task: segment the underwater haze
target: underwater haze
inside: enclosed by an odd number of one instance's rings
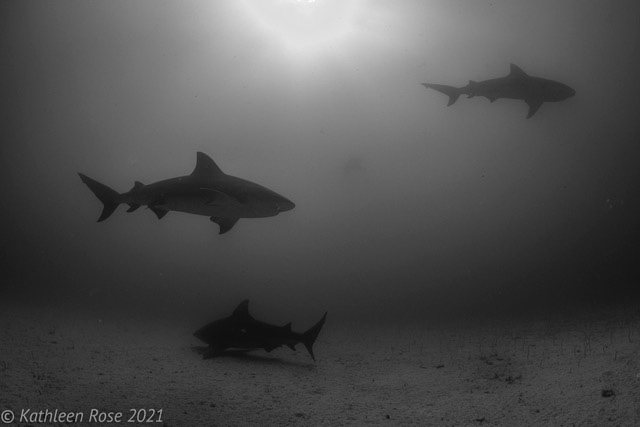
[[[639,122],[640,30],[637,0],[125,0],[0,0],[0,235],[0,422],[9,425],[313,426],[403,426],[640,425],[640,167]]]
[[[389,319],[477,312],[486,313],[535,311],[575,304],[599,305],[635,300],[639,278],[640,158],[638,118],[640,35],[636,2],[487,0],[207,1],[56,1],[14,0],[0,3],[0,82],[3,117],[1,130],[2,293],[5,303],[30,301],[40,305],[167,313],[196,321],[228,315],[241,300],[250,299],[255,310],[274,321],[297,319],[310,325],[327,310],[329,318]],[[81,172],[123,194],[139,181],[145,184],[192,173],[199,150],[211,157],[225,173],[258,183],[295,202],[295,209],[270,218],[242,218],[224,235],[207,217],[172,211],[160,220],[145,207],[129,214],[123,204],[105,222],[96,223],[103,206],[77,176]],[[520,100],[463,97],[448,108],[446,97],[421,83],[463,86],[468,83],[507,76],[512,62],[530,75],[562,82],[577,92],[565,101],[544,103],[534,116],[526,120],[528,106]]]

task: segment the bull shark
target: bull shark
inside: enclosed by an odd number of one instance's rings
[[[155,213],[158,219],[162,219],[169,211],[177,211],[207,216],[219,226],[219,234],[223,234],[230,230],[240,218],[257,218],[274,216],[281,212],[292,210],[296,206],[293,202],[271,190],[253,182],[225,174],[208,155],[198,151],[196,167],[190,175],[168,179],[145,185],[137,180],[131,190],[121,194],[101,183],[79,172],[81,179],[105,206],[97,222],[105,221],[119,205],[124,203],[129,205],[127,212],[133,212],[141,206],[146,206]]]
[[[230,316],[212,322],[197,330],[193,335],[210,346],[204,358],[215,357],[221,355],[228,349],[241,349],[248,350],[263,349],[269,352],[276,348],[286,345],[295,351],[295,344],[303,343],[314,361],[313,345],[325,321],[327,313],[313,326],[304,333],[292,332],[291,323],[281,326],[272,325],[255,319],[250,315],[248,310],[249,300],[244,300],[237,307]]]
[[[460,95],[466,94],[470,98],[477,96],[485,96],[491,103],[500,98],[524,100],[529,108],[527,119],[533,116],[544,102],[557,102],[565,100],[575,95],[575,90],[565,84],[551,80],[528,75],[518,66],[510,63],[510,74],[505,77],[480,81],[470,80],[468,85],[460,88],[446,85],[422,83],[426,88],[430,88],[449,96],[448,106],[454,104]]]

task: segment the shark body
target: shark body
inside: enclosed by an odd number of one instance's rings
[[[128,212],[133,212],[141,206],[146,206],[155,213],[159,220],[170,211],[177,211],[207,216],[220,227],[220,235],[231,229],[240,218],[254,218],[269,217],[292,209],[296,206],[292,201],[267,188],[253,182],[225,174],[210,157],[198,151],[196,167],[190,175],[168,179],[146,185],[136,181],[132,189],[125,193],[119,193],[105,185],[79,172],[80,179],[85,183],[104,205],[103,210],[98,220],[100,222],[108,218],[121,203],[129,204]]]
[[[312,327],[304,333],[292,332],[291,323],[281,326],[272,325],[255,319],[249,314],[248,309],[249,300],[243,300],[230,316],[214,321],[197,330],[193,335],[210,346],[209,350],[205,357],[215,357],[223,354],[225,350],[234,348],[248,350],[263,349],[269,352],[276,348],[286,345],[295,351],[295,344],[301,343],[305,346],[314,361],[313,345],[325,321],[327,313]]]
[[[468,85],[460,88],[446,85],[423,83],[424,87],[433,89],[449,96],[448,106],[454,104],[461,95],[466,95],[470,98],[477,96],[484,96],[491,102],[501,98],[523,100],[529,107],[527,118],[532,117],[544,102],[557,102],[565,100],[575,95],[575,90],[565,84],[544,78],[530,76],[516,65],[511,64],[509,76],[481,81],[470,80]]]

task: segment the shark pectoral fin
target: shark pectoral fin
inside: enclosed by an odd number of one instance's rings
[[[242,203],[237,199],[221,191],[209,188],[201,187],[200,191],[206,196],[207,200],[205,203],[210,206],[238,206]]]
[[[236,217],[228,218],[215,217],[213,216],[209,218],[213,222],[219,225],[220,229],[219,234],[223,234],[229,231],[236,223],[236,222],[240,219]]]
[[[142,188],[140,187],[144,187],[144,184],[139,181],[135,181],[134,184],[134,185],[130,191],[132,191]]]
[[[129,204],[130,207],[128,208],[126,212],[130,213],[138,209],[141,205],[133,203]]]
[[[169,211],[165,210],[150,206],[149,209],[150,209],[154,212],[159,220],[163,218],[168,212]]]
[[[529,108],[528,114],[526,118],[528,119],[534,115],[543,103],[543,101],[539,99],[530,99],[524,101],[528,104]]]

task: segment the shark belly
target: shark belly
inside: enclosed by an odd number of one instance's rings
[[[528,97],[529,90],[526,84],[522,81],[510,79],[505,79],[501,81],[495,81],[479,82],[471,91],[471,96],[483,96],[491,100],[500,99],[510,99],[523,100]]]
[[[212,203],[203,198],[172,197],[167,199],[161,204],[156,205],[156,207],[162,209],[212,217],[235,218],[248,218],[253,217],[252,212],[243,205],[227,204],[220,204]]]

